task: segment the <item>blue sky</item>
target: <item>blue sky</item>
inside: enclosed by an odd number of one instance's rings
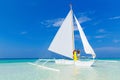
[[[55,54],[50,52],[47,50],[55,34],[59,28],[59,27],[69,11],[69,4],[72,3],[74,12],[84,30],[85,33],[89,41],[96,53],[98,59],[99,58],[120,58],[120,33],[119,35],[120,27],[120,1],[118,0],[0,0],[0,58],[50,58],[59,57],[59,56]],[[76,48],[82,50],[83,48],[80,41],[79,42],[79,38],[77,29],[75,32],[76,44]]]

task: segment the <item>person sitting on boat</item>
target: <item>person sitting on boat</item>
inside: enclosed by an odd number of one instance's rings
[[[78,60],[77,53],[77,51],[75,49],[73,52],[73,60],[76,61]]]
[[[77,56],[79,60],[80,57],[80,50],[77,50]]]

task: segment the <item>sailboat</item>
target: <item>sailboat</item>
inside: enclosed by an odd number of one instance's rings
[[[55,36],[52,41],[48,49],[48,50],[58,54],[62,55],[71,59],[72,59],[72,60],[62,59],[56,59],[55,62],[57,64],[74,65],[79,66],[84,66],[88,67],[92,66],[94,62],[94,57],[95,59],[96,55],[93,49],[89,43],[83,30],[81,26],[78,21],[78,20],[75,15],[73,15],[72,5],[71,7],[70,5],[70,10],[63,22]],[[75,49],[74,33],[74,26],[73,22],[75,22],[72,20],[75,20],[76,26],[77,24],[78,29],[81,39],[84,49],[85,53],[87,54],[91,54],[92,56],[92,60],[86,61],[81,61],[80,59],[76,61],[73,60],[73,56],[73,52]]]

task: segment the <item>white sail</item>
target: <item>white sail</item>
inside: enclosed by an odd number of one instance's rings
[[[74,37],[73,34],[74,36],[73,29],[73,14],[72,9],[71,9],[68,14],[64,21],[63,22],[60,28],[54,38],[48,49],[49,50],[56,53],[63,55],[67,57],[72,58],[73,53],[72,55],[72,53],[74,49],[74,39],[73,41]]]
[[[83,31],[81,26],[78,21],[76,17],[74,15],[76,23],[79,31],[80,35],[83,45],[84,49],[86,53],[87,54],[91,54],[93,57],[94,59],[96,56],[94,50],[93,50],[88,41],[86,37],[84,32]]]

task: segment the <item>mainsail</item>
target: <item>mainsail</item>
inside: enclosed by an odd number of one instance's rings
[[[96,56],[94,51],[90,45],[86,37],[84,32],[83,32],[82,28],[77,19],[75,15],[74,17],[76,22],[80,35],[83,45],[84,49],[86,53],[87,54],[91,54],[93,57],[94,59],[95,57]]]
[[[49,50],[56,53],[63,55],[67,57],[72,58],[73,54],[72,53],[74,49],[74,34],[73,30],[74,32],[73,25],[73,13],[72,9],[71,9],[68,14],[64,21],[63,22],[60,28],[54,38],[48,49]]]

